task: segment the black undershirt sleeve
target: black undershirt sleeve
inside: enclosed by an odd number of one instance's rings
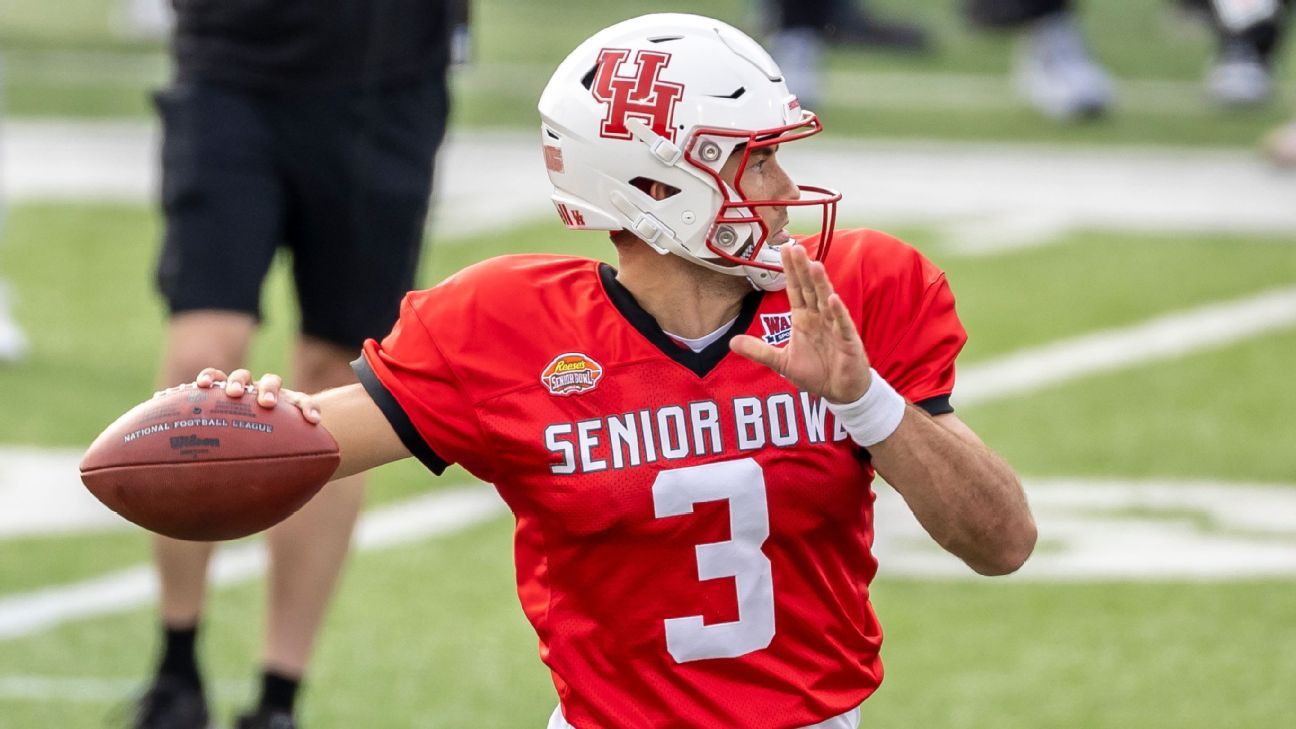
[[[437,475],[441,475],[448,466],[448,462],[437,454],[419,433],[405,412],[394,397],[385,387],[374,372],[365,358],[362,356],[351,363],[352,368],[366,391],[384,415],[406,448],[430,470]]]
[[[953,413],[954,409],[950,401],[950,395],[940,395],[914,403],[914,405],[922,409],[930,415],[934,416]]]

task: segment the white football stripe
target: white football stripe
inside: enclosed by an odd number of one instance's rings
[[[1158,480],[1134,481],[1091,479],[1028,479],[1026,485],[1042,542],[1025,566],[1010,579],[1025,581],[1120,580],[1157,581],[1231,580],[1296,577],[1296,486]],[[885,486],[877,488],[875,552],[882,576],[957,579],[977,579],[976,573],[934,544],[895,490]]]
[[[120,702],[137,693],[143,688],[140,678],[116,678],[16,675],[0,675],[0,700],[96,703],[111,703]],[[252,683],[246,680],[220,680],[207,684],[216,696],[239,697],[245,698],[251,693]]]
[[[78,467],[83,449],[49,449],[20,446],[0,446],[0,540],[7,538],[79,532],[100,529],[118,529],[124,524],[123,520],[93,497],[81,484]]]
[[[1224,347],[1276,330],[1296,327],[1296,287],[1287,287],[1233,301],[1208,305],[1169,314],[1126,327],[1098,332],[1061,341],[960,368],[954,397],[956,405],[967,405],[1020,395],[1080,378],[1163,360],[1176,359],[1195,352]]]
[[[0,598],[0,640],[30,634],[67,622],[132,609],[155,600],[157,593],[156,577],[152,565],[144,564],[81,582]],[[364,515],[359,523],[355,543],[359,550],[377,550],[463,530],[503,512],[503,503],[490,487],[477,485],[452,488],[372,510]],[[253,543],[231,546],[217,551],[211,570],[211,582],[218,586],[234,584],[263,574],[267,565],[263,544]]]
[[[1003,219],[1009,228],[1025,228],[1012,235],[1029,237],[1029,224],[1067,229],[1079,224],[1090,230],[1140,230],[1197,234],[1213,231],[1289,233],[1296,229],[1296,176],[1275,175],[1248,150],[1206,150],[1195,148],[1108,147],[824,138],[813,140],[788,153],[786,163],[796,180],[832,185],[844,194],[839,219],[865,221],[876,228],[899,224],[940,224]],[[151,204],[157,196],[157,126],[146,122],[15,121],[0,136],[0,185],[10,200],[98,200]],[[466,237],[536,220],[560,225],[550,200],[552,190],[539,157],[535,133],[474,131],[451,134],[439,155],[433,223],[434,246],[472,241]],[[499,203],[500,180],[509,181],[508,205]],[[995,242],[971,240],[969,246],[989,253]],[[1020,220],[1024,210],[1042,223]]]

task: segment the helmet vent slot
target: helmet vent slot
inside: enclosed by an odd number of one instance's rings
[[[745,87],[740,87],[729,94],[723,95],[718,94],[708,95],[712,98],[719,98],[736,100],[743,96],[746,92]]]
[[[592,89],[593,80],[598,69],[598,65],[596,62],[581,79],[580,83],[587,91]]]
[[[652,190],[654,185],[658,185],[660,191],[664,192],[664,195],[658,199],[664,200],[674,196],[680,193],[680,189],[670,185],[648,177],[640,176],[629,181],[631,185],[648,195],[654,197]]]
[[[652,43],[663,43],[677,40],[681,40],[684,37],[680,35],[670,35],[666,36],[661,36],[650,38],[647,40]]]

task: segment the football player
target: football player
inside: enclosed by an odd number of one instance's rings
[[[516,517],[515,552],[519,596],[559,695],[549,728],[734,727],[778,729],[855,726],[859,706],[881,683],[880,628],[869,601],[875,472],[901,493],[931,537],[978,572],[991,575],[1014,572],[1031,554],[1037,533],[1018,478],[951,410],[955,359],[966,338],[943,272],[908,245],[877,231],[834,231],[837,192],[792,182],[780,159],[822,126],[788,89],[775,63],[753,40],[719,20],[665,13],[628,20],[596,33],[560,64],[540,99],[541,141],[559,215],[569,228],[610,231],[618,264],[551,255],[511,255],[468,267],[434,288],[409,294],[389,336],[367,343],[355,366],[361,383],[309,396],[283,389],[274,374],[258,380],[260,404],[284,398],[331,431],[342,449],[338,478],[413,454],[437,474],[454,462],[495,486]],[[239,395],[252,376],[207,369],[197,381]],[[815,209],[821,229],[803,237],[786,229],[791,208]]]

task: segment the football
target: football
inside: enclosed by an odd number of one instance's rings
[[[315,495],[340,464],[337,443],[323,427],[307,422],[295,406],[281,403],[272,408],[259,406],[253,392],[241,398],[229,398],[222,388],[181,387],[167,390],[136,406],[107,427],[90,446],[79,465],[83,482],[95,497],[124,518],[155,533],[183,540],[210,541],[233,539],[261,531],[288,517]]]

